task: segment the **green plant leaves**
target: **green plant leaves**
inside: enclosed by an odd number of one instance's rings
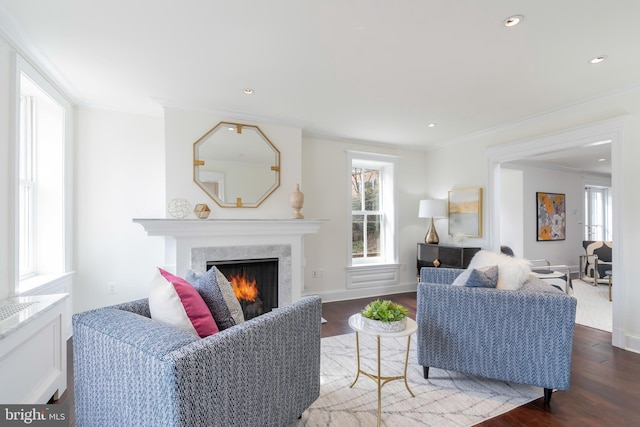
[[[399,321],[406,317],[409,311],[408,309],[401,305],[388,300],[381,301],[379,300],[375,300],[367,305],[361,312],[361,316],[374,320],[378,320],[386,323],[390,323],[395,321]]]

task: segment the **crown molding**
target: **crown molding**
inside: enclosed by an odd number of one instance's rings
[[[423,152],[429,151],[432,147],[426,147],[411,145],[404,145],[378,141],[366,140],[355,138],[346,137],[334,134],[322,132],[314,130],[303,130],[303,136],[311,138],[326,139],[333,141],[351,144],[374,146],[397,150],[400,149],[408,151]]]
[[[164,109],[171,109],[204,113],[211,114],[224,117],[230,120],[242,122],[261,123],[290,127],[303,129],[306,124],[304,121],[292,119],[284,119],[271,116],[260,115],[231,110],[213,108],[201,105],[181,102],[173,100],[158,98],[149,98],[153,101],[157,103]]]
[[[583,175],[594,176],[600,178],[611,178],[611,174],[603,172],[598,172],[586,169],[572,167],[553,164],[522,159],[509,162],[509,164],[521,166],[532,167],[549,170],[579,174]]]
[[[33,67],[51,84],[60,92],[63,94],[72,105],[76,105],[80,103],[80,96],[68,79],[64,76],[44,53],[40,48],[24,31],[12,15],[8,13],[4,7],[0,4],[0,36],[22,57]]]
[[[551,117],[559,113],[572,111],[584,106],[611,98],[633,94],[640,91],[640,84],[630,86],[587,99],[580,102],[528,116],[475,132],[456,138],[445,140],[434,144],[429,148],[445,148],[472,141],[485,136],[489,136],[498,132],[504,131],[514,127],[537,121],[543,119]]]

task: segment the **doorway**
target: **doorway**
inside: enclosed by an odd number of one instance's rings
[[[618,272],[623,271],[622,259],[617,256],[616,247],[621,247],[624,237],[620,231],[620,198],[616,196],[617,183],[620,183],[623,119],[613,119],[590,125],[500,146],[492,147],[487,150],[489,161],[488,192],[487,196],[488,214],[488,242],[491,250],[499,251],[501,239],[500,220],[501,193],[500,189],[501,179],[501,163],[527,158],[532,156],[577,148],[607,140],[611,140],[612,168],[613,214],[613,240],[618,243],[614,244],[613,263],[613,274],[622,277]],[[624,348],[624,335],[622,329],[616,326],[622,323],[624,311],[623,303],[625,292],[624,280],[620,280],[615,284],[613,302],[613,321],[612,344],[617,347]]]

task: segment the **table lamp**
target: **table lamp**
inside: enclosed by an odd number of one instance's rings
[[[442,200],[420,200],[419,211],[419,218],[431,218],[430,228],[425,236],[425,243],[432,244],[439,244],[439,237],[435,228],[434,222],[434,218],[446,218],[447,214],[447,210],[446,201]]]

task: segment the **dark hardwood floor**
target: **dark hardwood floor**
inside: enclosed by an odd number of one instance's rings
[[[554,393],[550,405],[545,405],[542,398],[538,399],[502,415],[479,424],[486,427],[549,426],[617,426],[640,426],[640,354],[626,351],[611,346],[611,333],[579,325],[575,327],[571,376],[571,388],[568,392],[560,391]],[[353,332],[347,324],[349,316],[359,311],[374,298],[365,298],[323,304],[323,316],[328,322],[322,325],[322,336],[326,337]],[[71,339],[68,343],[68,390],[54,403],[69,403],[71,410],[71,426],[75,425],[73,410],[74,393],[73,388],[72,351]],[[411,317],[415,319],[416,303],[416,292],[410,292],[382,297],[402,304],[409,308]]]

